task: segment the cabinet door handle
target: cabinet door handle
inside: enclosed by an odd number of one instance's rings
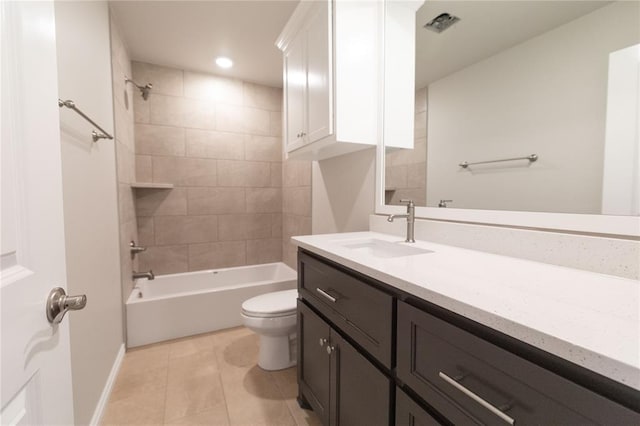
[[[300,135],[302,137],[306,136],[306,133],[305,132],[301,132]]]
[[[507,423],[511,425],[515,425],[515,419],[509,416],[496,407],[479,396],[464,386],[454,379],[442,372],[439,372],[438,375],[446,382],[457,389],[476,402],[500,418]]]
[[[319,340],[319,344],[322,348],[326,343],[327,345],[328,340],[324,338],[320,338]]]
[[[335,347],[330,345],[328,345],[327,347],[326,345],[326,350],[328,355],[330,355],[335,351]]]
[[[316,288],[316,291],[325,298],[334,303],[338,300],[323,290],[319,288]]]

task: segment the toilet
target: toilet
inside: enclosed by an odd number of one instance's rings
[[[265,370],[280,370],[296,365],[296,313],[297,289],[278,291],[257,296],[246,300],[242,305],[242,317],[245,326],[259,335],[259,358],[258,365]]]

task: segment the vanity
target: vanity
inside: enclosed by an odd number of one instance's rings
[[[406,244],[398,237],[370,232],[293,237],[298,247],[298,364],[299,404],[313,409],[324,425],[549,424],[578,425],[597,424],[640,425],[640,351],[638,347],[637,286],[636,281],[425,242]],[[614,289],[611,295],[598,295],[597,289],[604,284]],[[578,285],[583,292],[570,297]]]

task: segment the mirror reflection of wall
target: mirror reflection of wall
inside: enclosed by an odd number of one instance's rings
[[[428,1],[416,12],[416,72],[415,145],[413,150],[387,149],[385,157],[385,196],[387,204],[398,204],[399,198],[413,198],[417,205],[437,207],[447,200],[447,207],[480,209],[600,214],[638,214],[640,210],[638,119],[640,60],[640,4],[636,2],[573,1],[569,2]],[[461,19],[440,34],[423,27],[427,22],[445,12]],[[522,157],[537,154],[537,161],[520,160],[471,165],[465,168],[458,164]]]

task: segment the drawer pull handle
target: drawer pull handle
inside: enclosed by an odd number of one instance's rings
[[[316,291],[325,298],[334,303],[338,300],[323,290],[319,288],[316,288]]]
[[[439,372],[439,377],[463,393],[476,402],[481,405],[494,414],[499,417],[506,422],[511,425],[515,425],[515,420],[476,394],[465,387],[457,381],[449,376],[442,372]]]

